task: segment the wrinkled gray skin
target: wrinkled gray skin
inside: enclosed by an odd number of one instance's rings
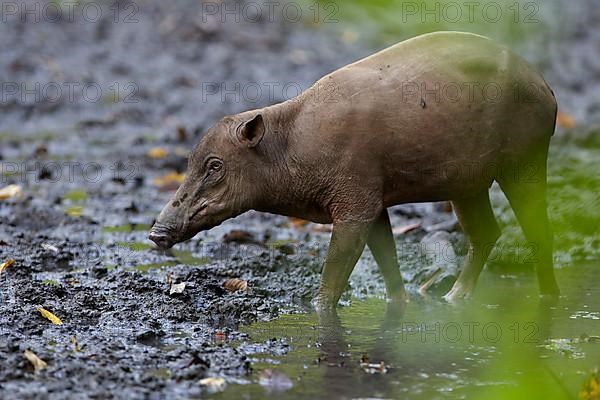
[[[334,308],[365,245],[370,248],[383,275],[390,300],[404,302],[406,296],[397,261],[395,244],[386,208],[400,203],[450,200],[471,245],[459,278],[445,298],[452,303],[469,296],[500,232],[489,203],[488,188],[495,179],[506,194],[528,239],[534,246],[541,293],[555,296],[558,292],[552,266],[552,237],[546,213],[546,164],[549,142],[553,133],[557,107],[553,94],[539,73],[513,52],[481,36],[455,32],[441,32],[420,36],[398,44],[327,75],[300,96],[280,104],[223,118],[206,133],[190,156],[187,178],[160,214],[149,236],[159,247],[168,248],[245,211],[252,209],[334,224],[328,255],[324,266],[316,307],[322,311]]]

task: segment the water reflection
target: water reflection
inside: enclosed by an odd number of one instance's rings
[[[249,355],[255,372],[250,385],[232,385],[223,393],[216,395],[225,398],[263,398],[268,395],[278,398],[403,398],[443,399],[447,398],[524,399],[540,398],[557,399],[576,398],[583,382],[600,360],[600,343],[578,339],[599,333],[600,323],[592,318],[578,318],[583,308],[591,316],[600,309],[600,298],[593,282],[594,268],[579,268],[579,270],[558,271],[562,277],[561,284],[567,294],[559,299],[542,299],[538,298],[533,275],[505,278],[490,273],[482,282],[475,298],[461,306],[451,306],[434,299],[414,298],[408,305],[388,304],[378,299],[354,302],[351,307],[340,307],[337,313],[318,315],[314,314],[286,315],[268,323],[260,323],[244,328],[255,344],[275,338],[289,343],[289,350],[278,353],[268,346],[259,349],[241,346],[238,350]],[[294,385],[290,390],[271,395],[258,385],[256,377],[267,368],[289,376]],[[575,357],[565,351],[554,351],[549,344],[558,337],[570,342],[583,357]]]
[[[363,378],[372,380],[371,384],[376,383],[380,393],[389,393],[389,381],[375,376],[390,373],[392,365],[399,364],[397,358],[398,354],[391,351],[390,344],[395,342],[397,330],[401,327],[407,304],[394,302],[385,304],[385,313],[378,326],[372,329],[373,344],[361,354],[356,353],[346,338],[353,334],[352,327],[345,329],[337,312],[321,314],[317,316],[318,322],[317,328],[320,347],[319,363],[325,365],[323,376],[323,383],[324,393],[327,398],[351,398],[356,397],[358,386],[364,387],[364,383],[360,382]],[[360,357],[359,363],[355,358]],[[362,369],[363,376],[358,369]],[[359,378],[358,383],[355,378]]]

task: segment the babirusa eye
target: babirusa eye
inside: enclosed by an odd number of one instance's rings
[[[210,160],[208,164],[208,171],[211,172],[215,172],[221,170],[222,166],[222,162],[220,160],[214,159],[212,160]]]

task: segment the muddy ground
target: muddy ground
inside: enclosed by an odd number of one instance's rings
[[[146,238],[148,228],[178,183],[155,178],[185,171],[187,153],[210,124],[220,116],[284,100],[293,92],[283,92],[283,87],[304,89],[322,75],[373,50],[368,43],[347,43],[307,24],[266,21],[247,23],[201,18],[185,10],[193,1],[168,5],[163,1],[138,1],[137,22],[126,24],[109,12],[94,23],[79,20],[35,23],[18,19],[0,25],[0,75],[3,81],[29,85],[57,83],[63,92],[55,101],[20,93],[2,98],[0,128],[2,176],[1,187],[16,183],[22,187],[23,197],[0,201],[0,262],[13,258],[16,262],[0,275],[0,398],[145,398],[201,396],[205,390],[197,381],[208,376],[254,379],[252,363],[230,343],[252,339],[237,332],[238,325],[273,318],[283,312],[306,312],[317,288],[322,261],[327,248],[328,228],[251,211],[167,252],[157,251]],[[551,167],[551,213],[557,225],[557,263],[564,267],[598,257],[598,131],[585,124],[557,135]],[[397,238],[403,273],[413,292],[438,268],[422,249],[424,237],[436,230],[457,255],[432,287],[435,296],[448,288],[467,245],[446,203],[398,206],[391,211],[395,228],[417,225]],[[499,252],[492,265],[499,269],[516,264],[530,271],[532,267],[519,262],[519,231],[500,192],[494,187],[493,200],[506,233],[502,243],[515,251]],[[364,253],[342,302],[346,306],[355,298],[382,295],[384,285],[368,252]],[[222,97],[220,92],[236,82],[258,82],[263,94]],[[72,99],[65,92],[65,82],[96,83],[99,97],[76,88]],[[222,287],[225,280],[236,277],[248,282],[248,291],[231,292]],[[37,373],[22,353],[28,348],[48,364]],[[35,310],[42,306],[63,320],[63,325],[52,325]],[[260,344],[273,352],[285,351],[276,340]],[[184,292],[170,294],[171,285],[186,282]],[[264,82],[276,82],[275,90],[269,94]],[[572,96],[573,88],[565,83],[564,97]],[[600,44],[597,34],[587,36],[596,47]],[[148,152],[158,148],[167,152],[159,157]],[[242,230],[252,237],[236,235],[232,230]]]

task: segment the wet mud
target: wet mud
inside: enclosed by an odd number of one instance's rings
[[[184,12],[187,3],[140,2],[139,23],[114,23],[112,13],[95,23],[79,22],[40,23],[32,30],[30,23],[18,20],[0,25],[0,75],[8,82],[95,82],[105,91],[101,101],[71,100],[62,95],[58,102],[18,97],[1,103],[0,141],[1,187],[17,183],[23,196],[0,201],[0,263],[12,258],[16,262],[0,274],[0,398],[184,398],[204,396],[210,388],[199,383],[203,378],[220,376],[230,382],[259,379],[251,353],[285,354],[287,346],[279,339],[257,342],[239,326],[310,310],[329,240],[329,227],[256,212],[247,213],[166,252],[157,250],[146,238],[148,229],[177,184],[177,174],[185,172],[188,152],[211,122],[224,115],[285,100],[283,91],[254,100],[244,96],[223,101],[221,85],[238,81],[290,83],[305,89],[320,76],[372,51],[366,44],[352,46],[308,25],[277,22],[251,23],[242,30],[235,21],[203,21],[196,15]],[[598,132],[588,126],[558,138],[552,150],[557,162],[550,164],[550,209],[557,226],[557,261],[566,269],[599,257],[597,229],[600,219],[597,195]],[[428,292],[435,300],[451,286],[467,245],[447,203],[397,206],[391,212],[403,275],[413,297],[421,285],[434,277]],[[384,284],[368,251],[364,252],[341,302],[344,307],[357,300],[383,296]],[[523,240],[505,200],[494,186],[492,198],[510,250]],[[431,232],[440,232],[456,257],[437,261],[426,249]],[[489,269],[521,268],[531,273],[532,265],[517,261],[520,252],[499,251]],[[24,355],[25,349],[33,352],[48,365],[37,372]],[[247,290],[231,292],[223,284],[234,277],[247,282]],[[40,306],[61,318],[63,325],[53,325],[37,311]],[[116,82],[134,92],[121,92],[117,101],[110,100],[110,86]],[[204,83],[216,84],[218,89],[209,91],[201,90]],[[165,151],[162,157],[151,156],[156,147]]]

